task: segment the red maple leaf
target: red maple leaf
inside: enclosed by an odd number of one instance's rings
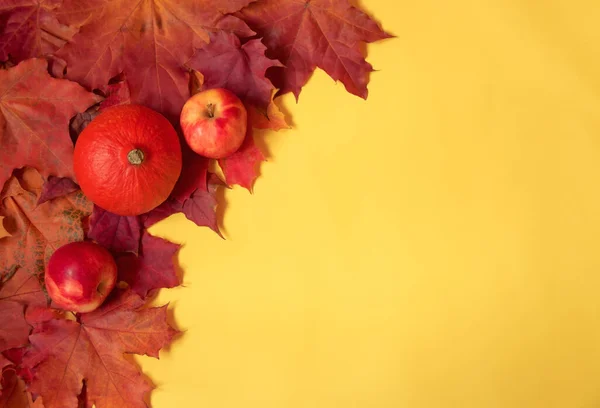
[[[263,42],[268,48],[267,56],[280,60],[286,68],[275,68],[270,70],[269,77],[281,93],[293,92],[297,99],[302,88],[317,67],[327,72],[334,80],[342,82],[348,91],[363,98],[368,97],[367,85],[372,66],[365,61],[360,49],[361,42],[372,42],[390,37],[366,14],[350,4],[349,0],[261,0],[250,5],[237,14],[261,37]]]
[[[76,26],[82,26],[79,33],[56,54],[68,64],[67,76],[91,89],[103,87],[113,77],[122,72],[128,78],[132,103],[142,104],[160,112],[172,120],[177,118],[184,103],[189,98],[188,71],[183,65],[193,56],[194,49],[202,47],[209,42],[209,33],[222,30],[246,36],[254,34],[241,19],[227,14],[238,11],[253,0],[207,0],[187,1],[165,0],[117,0],[108,2],[95,0],[65,0],[62,7],[57,13],[59,20],[65,24]]]
[[[18,266],[18,273],[24,273],[28,276],[34,276],[41,277],[44,273],[47,262],[54,251],[61,246],[70,242],[82,241],[84,237],[81,220],[91,213],[92,205],[80,191],[37,205],[38,197],[42,188],[43,180],[35,169],[28,168],[9,179],[0,197],[0,215],[8,218],[5,224],[11,236],[4,238],[0,241],[0,271],[9,271]],[[15,277],[6,283],[3,288],[14,283]]]
[[[266,47],[257,39],[250,40],[242,45],[239,38],[234,34],[222,32],[211,33],[210,44],[198,50],[188,64],[192,68],[200,72],[204,78],[203,89],[225,88],[233,92],[246,103],[266,110],[270,103],[274,88],[272,82],[265,76],[268,68],[283,66],[279,61],[265,58]]]
[[[238,184],[252,192],[254,182],[258,176],[257,169],[257,164],[266,159],[260,149],[255,145],[251,126],[249,126],[246,137],[240,149],[230,156],[224,159],[219,159],[219,165],[223,171],[228,185]]]
[[[47,300],[37,276],[28,274],[24,270],[14,266],[12,271],[5,275],[4,279],[0,282],[0,352],[24,346],[29,343],[28,338],[31,328],[25,319],[25,308],[29,306],[43,306],[47,305]],[[2,355],[0,353],[0,366],[5,363],[2,359]]]
[[[69,120],[78,112],[83,112],[88,107],[98,101],[99,97],[86,91],[79,85],[73,82],[51,78],[47,71],[47,61],[40,59],[27,60],[8,70],[0,70],[0,147],[0,186],[4,185],[14,169],[29,166],[37,168],[45,176],[74,177],[72,162],[74,148],[68,132]]]
[[[25,320],[25,308],[28,306],[44,306],[48,303],[39,280],[39,276],[29,274],[23,269],[15,265],[10,272],[6,274],[0,283],[0,352],[10,349],[24,346],[28,344],[28,338],[31,328]]]
[[[62,318],[55,313],[35,311],[27,314],[28,321],[34,328],[30,338],[32,348],[23,364],[34,369],[35,375],[30,386],[31,392],[42,397],[45,408],[75,408],[85,380],[86,407],[112,407],[147,408],[143,397],[153,388],[136,367],[123,357],[125,353],[146,355],[158,357],[159,350],[169,344],[177,333],[166,321],[167,306],[156,308],[144,308],[144,301],[132,291],[118,293],[95,312],[79,315],[77,321]]]
[[[7,369],[2,377],[2,381],[4,385],[4,392],[0,396],[0,408],[44,408],[41,397],[34,402],[31,394],[27,391],[25,382],[20,378],[17,375],[14,369]]]
[[[104,210],[95,205],[90,220],[90,227],[87,236],[106,248],[116,252],[132,252],[137,253],[139,249],[142,226],[140,220],[137,216],[124,216],[116,215]]]
[[[29,58],[41,56],[53,53],[65,44],[76,33],[77,29],[60,23],[56,18],[55,11],[61,4],[63,0],[14,0],[0,4],[0,21],[4,22],[4,26],[0,34],[0,60],[7,60],[10,54],[14,62],[19,62]]]
[[[48,260],[55,249],[69,242],[83,240],[83,234],[80,220],[89,213],[92,205],[78,192],[38,205],[38,197],[43,181],[38,172],[32,169],[26,169],[9,180],[0,196],[0,214],[6,218],[11,235],[0,241],[0,352],[10,348],[18,347],[28,344],[27,339],[30,329],[24,318],[26,307],[47,305],[47,299],[40,284]]]
[[[144,233],[141,244],[140,255],[130,254],[123,255],[117,259],[119,274],[119,280],[127,282],[132,290],[144,299],[151,292],[157,289],[164,288],[171,288],[179,285],[179,279],[175,268],[174,257],[181,246],[160,238]]]
[[[62,178],[58,177],[50,176],[44,184],[42,189],[41,194],[38,200],[38,205],[39,205],[56,198],[65,196],[69,194],[77,191],[80,189],[78,185],[69,178],[65,177]]]

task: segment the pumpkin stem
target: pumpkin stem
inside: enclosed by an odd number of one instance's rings
[[[215,114],[215,105],[211,103],[210,103],[206,105],[207,111],[207,113],[209,118],[214,118]]]
[[[135,165],[139,165],[143,163],[144,159],[144,154],[142,150],[138,149],[134,149],[129,152],[127,157],[130,164]]]

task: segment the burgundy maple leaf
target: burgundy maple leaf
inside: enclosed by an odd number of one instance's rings
[[[90,218],[90,227],[87,236],[106,248],[116,252],[129,252],[138,253],[142,227],[139,217],[135,216],[122,216],[114,214],[102,209],[95,205],[93,212]]]
[[[144,299],[151,292],[157,289],[164,288],[172,288],[180,284],[175,268],[174,257],[181,246],[151,235],[145,232],[142,238],[141,247],[139,256],[134,254],[125,254],[117,259],[119,274],[119,280],[127,282],[132,290]]]
[[[286,68],[271,68],[269,75],[274,84],[283,93],[292,92],[298,97],[302,88],[317,67],[323,69],[335,80],[341,81],[348,91],[363,98],[367,97],[367,85],[372,66],[365,61],[360,49],[361,42],[372,42],[390,37],[366,14],[350,4],[349,0],[262,0],[251,4],[238,14],[260,37],[269,50],[267,56],[280,60]]]
[[[272,100],[274,88],[270,80],[266,78],[267,68],[283,66],[279,61],[270,59],[265,56],[266,47],[257,39],[250,40],[242,45],[239,38],[234,34],[222,32],[212,33],[208,45],[198,50],[188,64],[192,68],[200,72],[204,78],[203,89],[225,88],[233,92],[247,104],[266,110]]]

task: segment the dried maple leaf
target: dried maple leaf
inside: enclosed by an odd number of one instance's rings
[[[251,127],[249,126],[245,140],[239,150],[232,155],[224,159],[219,159],[219,165],[223,171],[228,185],[232,185],[236,184],[248,189],[251,193],[254,182],[258,176],[257,169],[257,164],[266,159],[260,149],[255,145]]]
[[[257,39],[250,40],[242,45],[239,38],[234,34],[222,32],[210,34],[210,43],[197,51],[188,64],[192,68],[200,72],[204,78],[203,89],[225,88],[233,92],[247,104],[266,110],[271,102],[271,98],[274,88],[270,80],[266,78],[267,68],[283,66],[279,61],[270,59],[265,56],[266,47]]]
[[[360,49],[360,42],[372,42],[390,37],[369,16],[350,4],[349,0],[262,0],[248,6],[238,14],[262,39],[269,51],[266,56],[279,59],[286,67],[270,69],[269,77],[281,93],[293,92],[297,99],[302,88],[317,67],[327,72],[334,80],[342,82],[348,91],[363,98],[368,97],[367,85],[372,66],[365,61]]]
[[[62,178],[58,177],[50,176],[43,186],[41,194],[38,200],[38,205],[39,205],[56,198],[65,196],[69,194],[77,191],[80,189],[78,185],[69,178],[65,177]]]
[[[55,250],[66,243],[83,240],[84,236],[81,223],[82,218],[86,217],[91,213],[92,205],[80,191],[37,205],[38,198],[43,180],[35,169],[28,168],[18,176],[14,176],[9,180],[0,196],[0,215],[9,218],[12,228],[8,231],[13,235],[0,241],[0,273],[18,267],[18,273],[24,273],[28,276],[41,276],[50,257]],[[14,277],[3,288],[13,283]]]
[[[137,368],[124,358],[124,353],[141,354],[158,357],[159,350],[169,344],[177,333],[166,321],[167,306],[156,308],[143,308],[144,301],[133,292],[127,291],[116,295],[94,312],[80,315],[77,321],[57,318],[47,313],[26,316],[34,328],[30,340],[33,347],[24,364],[35,368],[35,375],[30,386],[31,392],[42,397],[46,408],[75,408],[78,404],[78,396],[82,391],[82,384],[85,379],[87,406],[101,408],[116,407],[145,408],[144,395],[152,390],[152,385],[147,382]]]
[[[132,252],[137,253],[139,249],[142,226],[138,216],[119,216],[104,210],[95,205],[90,220],[90,227],[87,236],[101,245],[106,248],[116,252]]]
[[[242,20],[226,13],[234,13],[253,0],[200,0],[196,1],[156,0],[119,0],[109,1],[87,0],[64,0],[63,6],[57,14],[60,21],[66,25],[82,26],[80,32],[56,54],[68,63],[67,77],[92,89],[99,88],[108,83],[109,79],[123,72],[128,79],[132,103],[142,104],[160,112],[172,120],[176,120],[184,103],[189,96],[188,82],[189,76],[184,64],[192,57],[195,48],[200,48],[209,42],[209,33],[222,30],[246,36],[254,34]]]
[[[77,31],[77,29],[60,23],[55,16],[55,11],[61,4],[63,0],[11,0],[0,3],[0,21],[5,22],[0,34],[0,60],[8,59],[9,54],[16,63],[29,58],[42,56],[53,53],[70,40]]]
[[[29,166],[35,167],[45,176],[74,177],[72,162],[74,148],[68,132],[69,120],[78,112],[82,112],[97,101],[99,97],[86,91],[78,84],[65,80],[54,79],[48,74],[46,61],[39,59],[27,60],[8,70],[0,70],[0,147],[0,186],[4,185],[14,169]]]
[[[180,284],[175,268],[174,257],[181,246],[146,233],[145,232],[142,238],[140,255],[131,254],[127,254],[118,258],[117,260],[119,275],[119,280],[127,282],[132,290],[144,299],[153,290],[164,288],[172,288]]]

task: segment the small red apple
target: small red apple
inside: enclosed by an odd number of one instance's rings
[[[186,141],[193,151],[205,157],[217,159],[224,158],[232,154],[239,149],[246,135],[247,125],[247,112],[243,104],[235,94],[223,88],[217,88],[204,91],[196,94],[185,103],[180,118],[180,122]]]
[[[49,295],[56,305],[66,310],[83,313],[91,312],[101,305],[115,286],[117,277],[117,266],[111,254],[104,248],[97,244],[89,242],[73,242],[60,247],[50,258],[45,275],[45,283]]]

